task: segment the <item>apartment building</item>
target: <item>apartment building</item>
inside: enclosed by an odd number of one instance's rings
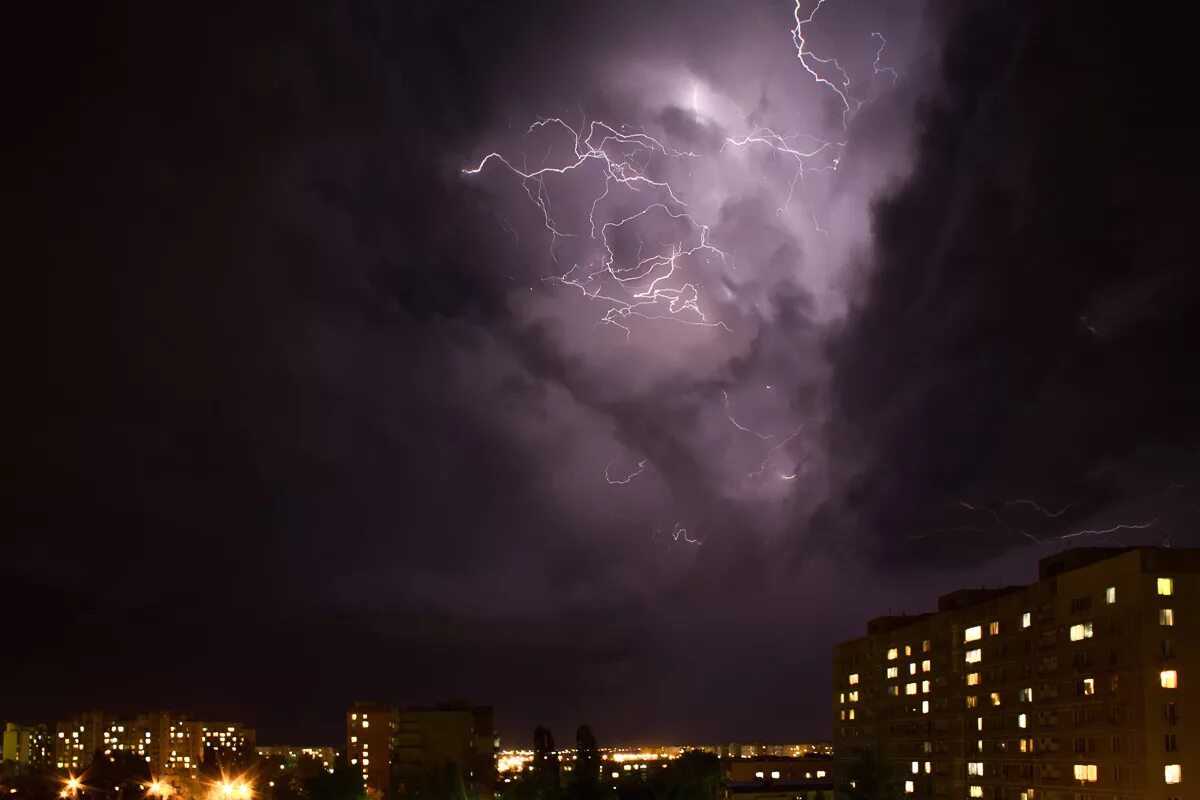
[[[954,592],[939,598],[937,612],[914,616],[882,617],[869,621],[866,636],[836,646],[834,653],[834,728],[837,777],[844,781],[869,779],[863,772],[872,770],[898,792],[919,797],[1012,800],[1200,800],[1200,550],[1087,548],[1066,551],[1039,561],[1038,581],[1028,586]]]

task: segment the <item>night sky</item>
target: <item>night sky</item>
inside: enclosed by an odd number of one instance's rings
[[[1196,268],[1195,71],[1185,28],[1144,4],[1106,17],[1097,4],[1032,0],[826,0],[795,40],[796,10],[787,0],[596,0],[586,3],[102,4],[9,11],[5,23],[6,237],[6,494],[1,557],[0,719],[49,720],[89,707],[132,713],[157,707],[256,724],[261,742],[339,742],[344,708],[359,698],[418,704],[457,699],[493,704],[505,746],[525,745],[539,722],[564,739],[588,721],[602,742],[800,740],[830,737],[830,647],[862,632],[869,616],[928,610],[943,590],[1031,581],[1037,559],[1070,545],[1200,545],[1200,276]],[[575,135],[596,120],[613,135],[577,167]]]

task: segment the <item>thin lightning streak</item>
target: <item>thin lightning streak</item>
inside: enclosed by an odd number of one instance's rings
[[[1035,501],[1028,499],[1018,499],[1004,503],[1005,506],[1027,505],[1032,507],[1044,515],[1049,518],[1057,518],[1061,516],[1067,511],[1072,508],[1079,505],[1078,501],[1070,503],[1066,505],[1057,511],[1051,512],[1039,504]]]
[[[995,510],[985,507],[977,507],[965,501],[960,501],[961,506],[973,512],[982,513],[986,513],[993,517],[998,524],[1005,530],[1011,533],[1018,534],[1036,543],[1042,543],[1038,538],[1023,530],[1014,528],[1008,525]]]
[[[637,470],[629,474],[624,479],[613,479],[610,474],[611,468],[615,462],[610,462],[605,468],[605,478],[609,485],[627,485],[636,477],[644,472],[649,459],[642,459],[638,464]]]
[[[794,12],[795,26],[791,31],[799,62],[815,81],[828,87],[839,97],[843,106],[842,117],[842,128],[846,129],[848,115],[852,112],[851,99],[849,95],[850,78],[835,58],[820,58],[807,48],[807,42],[804,35],[804,26],[811,23],[826,0],[818,0],[812,11],[806,19],[801,20],[801,10],[802,0],[796,0]],[[820,74],[805,60],[806,56],[823,65],[831,65],[841,74],[841,89]],[[855,101],[854,111],[862,104]]]
[[[770,448],[762,461],[758,470],[754,472],[748,473],[748,477],[760,477],[765,471],[775,454],[793,439],[800,434],[803,429],[803,424],[793,432],[793,433],[776,445]],[[785,480],[792,480],[797,476],[794,474],[790,477],[784,477]]]
[[[882,34],[878,32],[872,32],[871,37],[879,39],[881,43],[876,53],[873,65],[874,74],[877,75],[884,73],[890,74],[892,78],[892,85],[895,86],[899,77],[897,71],[891,67],[884,67],[880,65],[882,54],[887,44],[886,40]]]
[[[737,429],[755,436],[764,441],[771,439],[774,435],[759,433],[743,425],[734,418],[730,409],[730,400],[727,391],[722,390],[722,394],[724,399],[724,408],[726,417]]]
[[[1062,535],[1054,538],[1062,540],[1070,539],[1088,535],[1105,535],[1118,532],[1122,530],[1144,530],[1154,526],[1158,523],[1158,519],[1154,519],[1148,522],[1140,523],[1119,524],[1105,529],[1086,529]]]

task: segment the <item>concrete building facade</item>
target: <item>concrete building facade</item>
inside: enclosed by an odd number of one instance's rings
[[[834,652],[834,731],[838,780],[859,780],[869,764],[897,792],[918,797],[1012,800],[1200,800],[1200,550],[1087,548],[1066,551],[1039,561],[1039,581],[1028,586],[954,592],[939,599],[937,612],[917,616],[883,617],[869,621],[867,636],[838,645]]]

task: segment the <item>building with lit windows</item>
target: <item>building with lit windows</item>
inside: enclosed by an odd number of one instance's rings
[[[55,767],[55,738],[46,725],[22,725],[10,722],[6,724],[3,734],[3,760],[6,774],[10,774],[48,769]]]
[[[254,730],[238,723],[225,721],[221,722],[205,721],[194,724],[198,729],[201,746],[201,758],[215,758],[221,761],[238,759],[255,753],[256,735]]]
[[[364,782],[369,792],[382,795],[391,788],[391,745],[396,726],[398,712],[395,708],[379,703],[358,702],[346,715],[347,733],[346,753],[350,765],[361,770]]]
[[[834,650],[834,727],[837,776],[850,776],[868,750],[897,792],[922,797],[1010,800],[1080,800],[1104,798],[1172,800],[1200,800],[1200,549],[1088,548],[1069,550],[1041,560],[1036,584],[992,590],[964,590],[940,597],[936,613],[871,619],[865,637],[840,644]]]
[[[449,704],[426,708],[398,708],[376,703],[357,703],[347,714],[347,734],[346,753],[350,765],[360,768],[369,792],[383,794],[393,787],[402,792],[426,782],[444,780],[449,767],[457,769],[467,789],[480,798],[493,798],[496,785],[496,757],[498,745],[491,708]]]
[[[103,735],[105,728],[105,715],[97,710],[80,714],[56,725],[55,756],[55,768],[76,771],[81,770],[90,764],[96,752],[103,749]]]

